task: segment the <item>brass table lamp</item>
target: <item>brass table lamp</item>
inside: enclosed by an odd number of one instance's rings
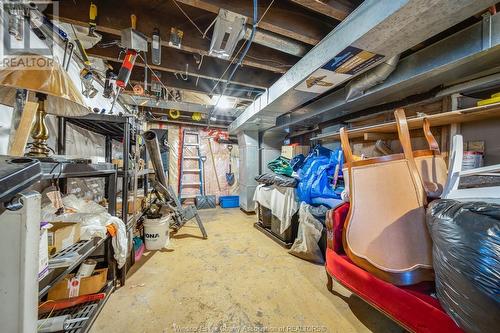
[[[20,88],[28,91],[28,100],[36,99],[38,106],[35,117],[35,122],[31,131],[33,142],[28,155],[35,157],[44,157],[48,156],[47,140],[49,136],[45,121],[46,113],[64,117],[81,116],[88,114],[90,110],[85,106],[83,98],[67,73],[54,59],[35,55],[25,55],[10,58],[4,62],[6,66],[0,67],[0,104],[11,106],[16,105],[16,91]]]

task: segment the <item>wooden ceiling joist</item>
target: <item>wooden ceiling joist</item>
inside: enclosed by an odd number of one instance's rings
[[[137,30],[150,37],[155,28],[159,28],[162,39],[162,47],[173,49],[169,44],[170,32],[171,27],[180,28],[184,33],[181,45],[181,50],[206,56],[209,50],[210,42],[208,38],[203,38],[199,31],[195,29],[170,1],[164,1],[156,6],[160,7],[157,11],[145,6],[155,6],[155,1],[148,2],[141,6],[126,6],[126,1],[108,0],[98,2],[98,18],[97,31],[120,36],[121,30],[130,27],[130,15],[134,13],[137,17]],[[279,73],[283,73],[297,62],[299,58],[260,45],[254,44],[243,61],[243,65]],[[58,19],[62,22],[83,26],[88,26],[88,9],[90,4],[89,0],[76,1],[59,1]],[[199,26],[205,29],[216,16],[216,15],[198,9],[206,16],[203,21],[207,23]]]
[[[162,54],[162,63],[160,66],[152,65],[149,52],[147,62],[151,68],[157,70],[164,72],[179,73],[183,75],[190,75],[208,79],[218,80],[229,64],[229,62],[211,57],[204,57],[202,65],[198,70],[198,64],[193,54],[166,47]],[[238,69],[231,82],[239,85],[264,89],[268,87],[279,78],[279,74],[248,67],[244,67]],[[86,51],[88,55],[110,61],[118,61],[118,56],[121,50],[117,45],[105,48],[95,47]],[[143,62],[139,57],[136,61],[136,66],[145,67]]]
[[[190,92],[201,93],[211,95],[219,95],[222,91],[222,85],[218,84],[214,90],[215,81],[191,76],[182,78],[178,77],[176,78],[174,73],[162,72],[160,77],[162,82],[166,87]],[[225,96],[235,97],[247,101],[252,101],[261,94],[263,90],[240,86],[239,85],[229,84],[224,93]],[[144,71],[137,70],[132,72],[130,79],[131,85],[138,84],[143,85],[144,79]],[[112,61],[110,63],[117,72],[121,65],[119,62]],[[151,78],[151,72],[148,75],[148,87],[150,86]]]
[[[323,14],[340,21],[344,20],[353,10],[354,8],[353,4],[347,1],[339,0],[290,0],[295,3],[300,5],[313,11]]]
[[[259,24],[259,28],[274,32],[281,35],[312,45],[318,44],[334,27],[333,22],[326,22],[321,16],[310,13],[304,12],[303,8],[287,1],[275,1],[266,15]],[[212,13],[217,14],[221,8],[252,18],[252,1],[238,0],[229,1],[223,0],[175,0],[187,5],[205,10]],[[260,0],[258,3],[259,8],[258,12],[259,18],[272,1],[269,0]]]

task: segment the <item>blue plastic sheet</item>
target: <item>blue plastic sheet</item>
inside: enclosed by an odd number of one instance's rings
[[[313,198],[329,198],[340,199],[340,195],[344,187],[335,187],[335,173],[338,177],[342,176],[343,153],[340,149],[332,151],[325,148],[320,149],[316,148],[306,159],[301,169],[298,170],[300,181],[297,187],[297,193],[299,200],[311,204]],[[324,152],[329,152],[329,157],[324,156]]]

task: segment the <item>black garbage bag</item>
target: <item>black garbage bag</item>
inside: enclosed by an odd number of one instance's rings
[[[274,185],[284,187],[297,187],[298,182],[295,178],[284,175],[278,174],[272,172],[268,173],[262,174],[256,177],[255,178],[256,181],[262,184],[269,185]]]
[[[438,299],[445,310],[461,328],[468,332],[498,332],[500,316],[500,205],[481,202],[461,202],[453,200],[436,200],[430,204],[427,214],[427,223],[433,242],[433,264],[436,276],[436,286]]]

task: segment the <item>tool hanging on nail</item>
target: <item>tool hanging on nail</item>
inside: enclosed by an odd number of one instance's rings
[[[137,53],[136,51],[132,49],[127,49],[126,54],[119,72],[116,82],[117,86],[123,89],[126,87],[129,81],[131,73],[135,63],[137,57]]]
[[[94,78],[94,74],[92,73],[91,69],[85,67],[81,70],[80,74],[80,78],[83,86],[82,93],[85,97],[89,98],[93,98],[97,95],[98,91],[93,85]]]
[[[96,37],[94,33],[96,29],[97,21],[97,6],[92,2],[90,3],[89,14],[89,31],[88,36],[92,37]]]
[[[106,76],[105,80],[103,93],[103,97],[108,98],[110,98],[112,96],[113,92],[113,85],[111,81],[111,80],[115,80],[117,76],[116,75],[114,72],[112,67],[108,65],[108,69],[106,71]]]
[[[65,43],[64,53],[63,60],[63,68],[67,71],[68,71],[72,58],[74,50],[74,44],[67,39]]]
[[[83,62],[85,66],[89,68],[91,67],[91,63],[87,54],[81,42],[78,38],[76,31],[73,25],[71,25],[73,32],[76,44],[82,57]]]
[[[155,28],[153,31],[151,49],[152,55],[151,53],[152,59],[152,63],[155,65],[161,65],[161,39],[160,32],[158,28]]]
[[[126,53],[117,77],[116,83],[118,90],[113,101],[112,106],[109,112],[111,113],[118,97],[123,89],[124,90],[128,84],[132,70],[133,70],[138,53],[142,51],[147,53],[148,49],[148,44],[146,36],[136,30],[137,24],[137,16],[132,13],[130,17],[131,21],[131,28],[128,28],[121,31],[121,47],[126,49]]]

